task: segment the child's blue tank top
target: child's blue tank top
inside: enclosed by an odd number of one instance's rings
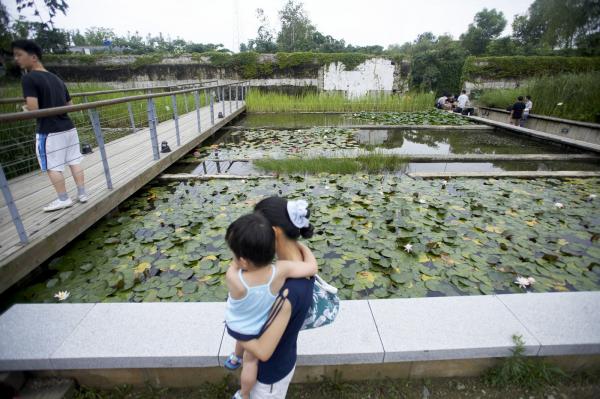
[[[270,310],[277,296],[272,294],[271,289],[271,284],[274,278],[276,271],[275,265],[272,265],[272,273],[269,281],[265,284],[251,287],[247,285],[243,277],[242,270],[239,270],[239,277],[247,292],[243,298],[234,299],[228,294],[226,317],[226,323],[228,328],[239,335],[250,336],[258,334],[266,321]]]

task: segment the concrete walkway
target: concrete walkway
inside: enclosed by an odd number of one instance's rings
[[[600,354],[600,292],[569,292],[398,299],[342,301],[338,318],[332,325],[300,332],[298,365],[332,365],[369,364],[506,357],[511,355],[514,334],[522,335],[527,356],[559,356]],[[39,304],[15,304],[0,317],[0,370],[138,369],[143,368],[219,367],[234,347],[234,341],[224,332],[225,303],[157,303]]]

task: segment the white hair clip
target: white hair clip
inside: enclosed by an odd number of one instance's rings
[[[307,217],[308,211],[308,202],[304,200],[296,200],[294,201],[288,201],[287,205],[287,209],[289,217],[293,224],[299,229],[309,227],[310,223]]]

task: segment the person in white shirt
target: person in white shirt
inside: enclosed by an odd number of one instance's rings
[[[444,104],[446,103],[446,101],[448,98],[447,94],[444,94],[444,95],[437,99],[436,104],[437,108],[442,109]]]
[[[466,93],[466,90],[462,90],[461,94],[458,98],[458,106],[461,110],[461,111],[465,109],[469,104],[469,98]]]
[[[522,118],[520,122],[520,126],[523,127],[528,118],[530,113],[533,106],[532,100],[530,95],[527,95],[526,98],[525,109],[524,109]]]

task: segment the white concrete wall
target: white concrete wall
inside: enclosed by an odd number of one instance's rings
[[[324,79],[323,87],[324,91],[337,90],[345,91],[349,97],[354,97],[364,95],[372,91],[384,91],[391,92],[393,87],[395,66],[390,59],[374,58],[366,61],[350,71],[346,70],[345,65],[339,62],[333,63],[325,67],[323,79]]]

